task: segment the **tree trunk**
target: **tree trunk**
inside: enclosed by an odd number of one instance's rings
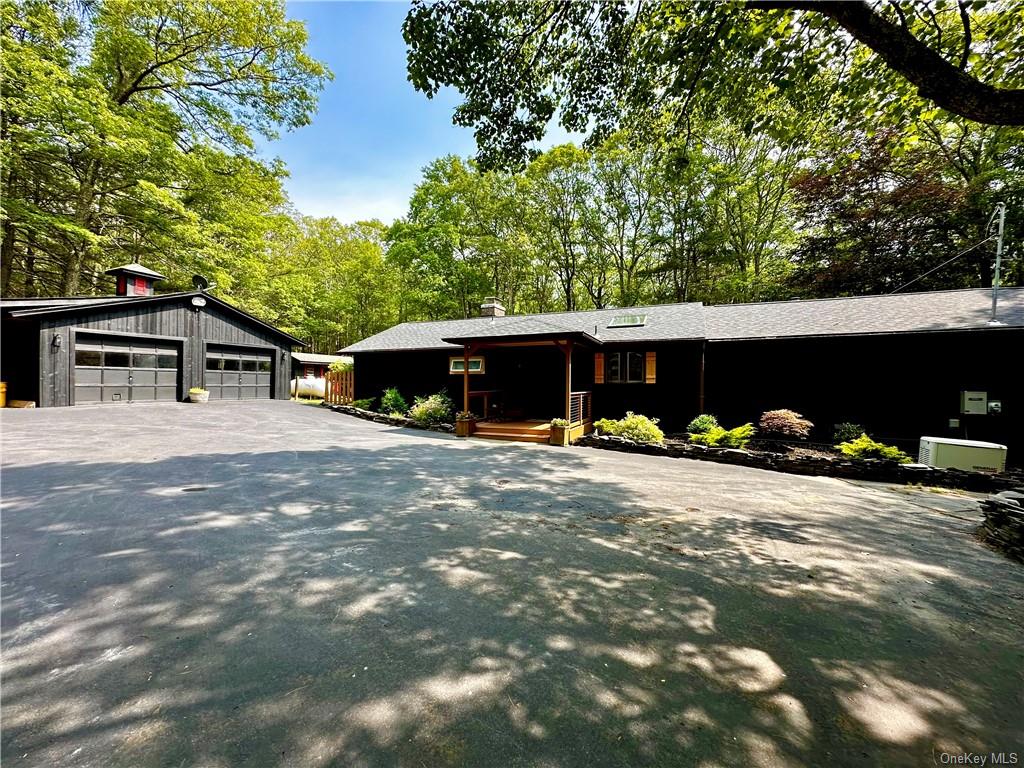
[[[92,159],[87,162],[79,188],[75,206],[74,220],[82,228],[92,232],[94,224],[92,209],[96,194],[95,188],[100,168],[98,160]],[[60,293],[67,296],[74,295],[78,289],[82,269],[84,265],[89,244],[85,242],[70,247],[64,266],[64,271],[61,277]]]

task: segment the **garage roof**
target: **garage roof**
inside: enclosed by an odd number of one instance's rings
[[[5,299],[2,304],[12,318],[39,317],[67,314],[80,314],[100,309],[109,310],[112,304],[124,306],[149,304],[170,303],[200,297],[206,301],[231,314],[239,316],[273,334],[289,341],[292,345],[309,346],[305,342],[265,322],[245,311],[223,300],[201,291],[190,291],[131,297],[70,297],[54,299],[40,299],[22,303]]]

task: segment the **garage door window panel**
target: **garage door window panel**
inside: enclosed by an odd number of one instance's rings
[[[106,351],[104,354],[104,366],[108,368],[126,368],[130,367],[130,356],[129,352],[113,351]]]
[[[75,365],[85,367],[100,367],[102,364],[102,351],[98,349],[84,348],[77,348],[75,354]]]

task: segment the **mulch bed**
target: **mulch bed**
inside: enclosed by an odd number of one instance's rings
[[[322,406],[337,412],[342,413],[367,420],[394,426],[418,429],[446,433],[454,433],[455,429],[454,424],[447,424],[423,425],[407,417],[391,416],[358,408],[351,405],[326,405]]]

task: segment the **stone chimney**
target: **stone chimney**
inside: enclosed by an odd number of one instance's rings
[[[505,308],[500,302],[497,297],[485,297],[484,302],[480,308],[480,314],[484,317],[500,317],[505,316],[506,312]]]

